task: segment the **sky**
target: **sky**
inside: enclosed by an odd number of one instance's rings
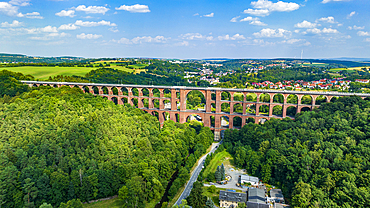
[[[216,58],[335,58],[341,57],[362,58],[370,58],[370,0],[244,0],[134,0],[121,1],[115,0],[18,0],[4,1],[0,0],[0,53],[16,53],[34,56],[73,56],[90,58],[101,57],[139,57],[193,59]]]

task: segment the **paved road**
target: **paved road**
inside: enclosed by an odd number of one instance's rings
[[[186,185],[186,186],[180,197],[178,199],[175,204],[178,205],[180,205],[183,199],[185,199],[190,193],[193,186],[193,183],[197,180],[198,176],[201,171],[203,167],[204,162],[207,155],[212,152],[213,153],[216,149],[216,145],[217,147],[223,142],[221,141],[218,143],[213,143],[212,146],[211,151],[205,155],[199,160],[198,165],[193,172],[190,178],[190,179]]]

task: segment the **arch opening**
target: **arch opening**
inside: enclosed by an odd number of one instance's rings
[[[135,96],[139,96],[139,90],[136,88],[132,88],[131,91],[132,91],[132,95]]]
[[[160,97],[160,93],[159,89],[156,88],[152,90],[153,96],[154,97],[158,97],[159,98]]]
[[[163,94],[164,92],[163,97],[170,98],[171,98],[172,94],[171,95],[171,90],[167,89],[164,89]]]
[[[223,116],[219,119],[221,119],[220,124],[221,122],[221,127],[224,128],[229,128],[229,117],[227,116]]]
[[[147,88],[143,88],[142,91],[142,95],[146,97],[149,97],[149,90]]]
[[[301,110],[301,112],[305,112],[310,111],[312,110],[308,107],[303,107]]]
[[[143,105],[145,108],[149,108],[149,99],[144,98],[140,101],[142,101]]]
[[[125,98],[121,98],[122,105],[123,104],[127,104],[128,103],[128,99],[124,97]]]
[[[131,100],[132,106],[133,106],[137,108],[138,106],[138,99],[136,98],[132,98]]]
[[[186,122],[196,121],[204,123],[203,122],[203,118],[197,114],[191,114],[193,115],[189,115],[186,119]]]
[[[89,88],[87,86],[83,86],[83,90],[85,93],[89,93]]]
[[[298,104],[298,96],[294,94],[290,94],[287,98],[287,103],[294,104]]]
[[[102,87],[103,94],[108,95],[108,88],[105,86]]]
[[[278,105],[276,106],[274,106],[272,112],[273,115],[276,116],[282,116],[280,117],[284,116],[281,114],[283,114],[283,110],[282,106]]]
[[[163,103],[164,109],[171,109],[171,102],[168,100],[163,100]]]
[[[256,105],[254,104],[248,104],[246,108],[246,113],[249,114],[256,114]]]
[[[234,113],[243,114],[243,107],[241,103],[236,103],[235,105],[234,103],[233,110]]]
[[[228,103],[222,103],[221,106],[221,112],[230,113],[230,104]]]
[[[114,88],[111,88],[111,90],[113,94],[114,95],[118,95],[118,89],[116,87],[112,87]]]
[[[234,101],[239,101],[243,102],[244,100],[244,94],[242,93],[236,93],[238,92],[234,93]]]
[[[197,90],[192,90],[187,94],[186,101],[186,110],[196,110],[200,109],[203,111],[205,110],[206,100],[202,92],[201,92]]]
[[[118,100],[117,97],[112,97],[111,100],[113,102],[117,105],[118,104]]]
[[[230,93],[226,91],[222,91],[221,96],[221,100],[224,101],[230,101],[231,99],[231,94]]]
[[[259,102],[263,102],[267,103],[270,102],[270,95],[266,93],[262,93],[260,96]]]
[[[128,89],[126,87],[122,87],[121,89],[122,95],[128,96]]]
[[[97,88],[99,87],[93,86],[93,90],[94,94],[97,94],[95,95],[99,94],[99,89]]]
[[[301,104],[305,104],[310,105],[312,104],[312,97],[309,95],[304,95],[301,100]]]
[[[159,99],[154,99],[152,101],[153,103],[153,107],[159,109],[160,107],[160,103]]]
[[[251,102],[256,102],[257,100],[257,95],[254,93],[248,93],[246,96],[246,101]]]
[[[270,109],[269,105],[261,105],[259,108],[259,114],[269,115],[269,107]]]
[[[315,105],[321,105],[322,103],[326,103],[327,101],[327,97],[322,95],[321,95],[317,97],[315,101]]]
[[[294,117],[295,116],[297,112],[297,108],[293,106],[289,106],[291,107],[288,107],[286,111],[286,115],[289,116]]]
[[[240,129],[242,125],[242,118],[238,116],[237,116],[233,118],[233,128],[235,128]]]
[[[273,97],[273,103],[284,103],[284,96],[282,94],[278,93],[279,94],[275,94]]]

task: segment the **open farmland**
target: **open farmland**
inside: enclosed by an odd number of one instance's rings
[[[41,67],[27,66],[24,66],[20,67],[4,67],[0,68],[0,70],[7,70],[15,72],[19,72],[24,74],[27,75],[31,75],[38,79],[46,79],[52,76],[62,75],[67,76],[75,75],[79,76],[83,76],[87,73],[91,71],[93,68],[83,67]]]
[[[330,69],[330,72],[334,72],[345,71],[356,71],[354,70],[361,71],[366,71],[363,69],[365,69],[369,70],[370,68],[370,67],[366,67],[367,66],[363,67],[359,67],[343,68],[336,68]]]

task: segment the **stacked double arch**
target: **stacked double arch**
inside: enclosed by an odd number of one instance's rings
[[[317,101],[318,97],[324,98],[325,102],[329,102],[335,97],[358,95],[363,98],[370,97],[370,94],[348,93],[329,92],[307,91],[288,91],[268,90],[246,89],[220,88],[207,88],[195,87],[173,86],[133,85],[109,84],[81,83],[57,82],[29,81],[21,81],[31,87],[43,85],[48,85],[54,87],[60,87],[64,86],[77,87],[85,92],[105,97],[110,100],[120,105],[127,103],[156,116],[162,126],[164,121],[170,119],[176,122],[184,123],[193,115],[197,115],[197,118],[201,117],[204,126],[209,127],[216,132],[228,129],[240,128],[249,122],[259,123],[272,118],[282,119],[288,117],[294,118],[295,113],[299,113],[303,110],[312,110],[320,105]],[[186,102],[189,93],[194,90],[198,91],[203,95],[205,102],[204,108],[196,110],[187,110]],[[281,115],[274,115],[273,112],[276,106],[282,110]],[[295,96],[296,103],[288,103],[288,96]],[[311,98],[311,103],[301,103],[304,96]],[[230,110],[226,111],[222,109],[222,105],[228,106]],[[288,116],[287,111],[292,108],[296,108],[289,111],[293,113]],[[275,96],[280,96],[280,102],[276,101]],[[247,99],[252,93],[253,101]],[[238,112],[234,111],[234,107],[239,107]],[[234,121],[238,121],[238,125],[234,125]],[[239,99],[234,99],[236,94]],[[263,113],[259,110],[265,109]],[[265,111],[268,106],[268,112]]]

